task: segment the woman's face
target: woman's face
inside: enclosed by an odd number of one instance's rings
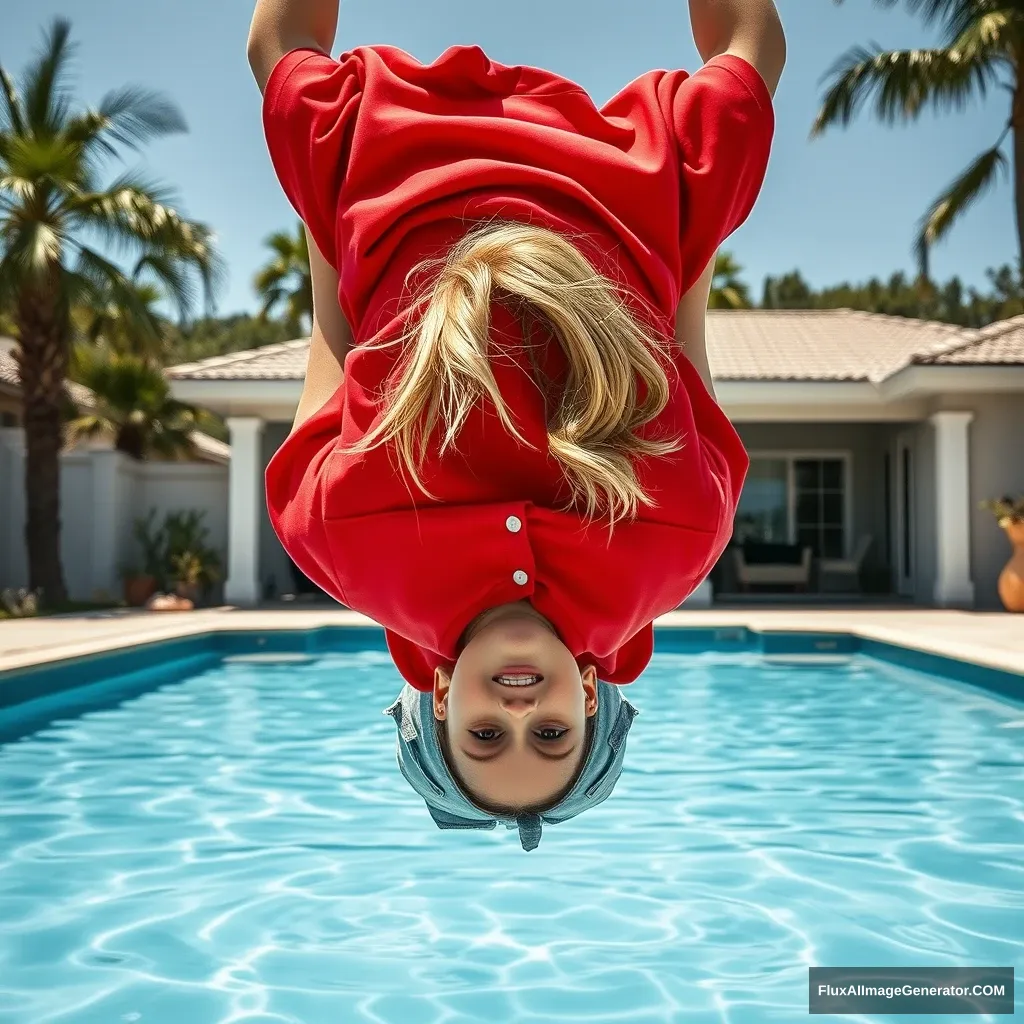
[[[494,607],[474,621],[465,634],[465,644],[450,676],[439,668],[435,671],[434,716],[446,722],[448,756],[466,794],[487,810],[549,804],[562,795],[578,773],[585,751],[586,721],[597,709],[596,667],[589,666],[581,673],[569,649],[562,643],[551,624],[525,601]],[[542,677],[521,686],[499,678],[510,670]]]

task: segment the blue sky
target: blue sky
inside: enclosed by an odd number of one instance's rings
[[[853,126],[810,143],[807,136],[823,92],[819,80],[839,54],[855,43],[875,42],[893,48],[926,45],[936,40],[921,22],[900,11],[877,8],[870,0],[778,0],[789,41],[789,64],[776,98],[778,133],[764,191],[751,219],[725,244],[745,269],[744,277],[759,297],[764,276],[797,268],[816,286],[913,269],[911,249],[917,220],[937,194],[977,153],[993,144],[1008,116],[1008,95],[998,92],[958,116],[926,113],[916,125],[888,129],[862,115]],[[70,16],[77,48],[71,78],[76,104],[96,106],[106,91],[131,83],[163,93],[181,108],[190,132],[165,138],[109,167],[111,178],[125,166],[138,167],[176,189],[182,213],[212,225],[230,270],[216,310],[223,315],[257,309],[250,281],[266,255],[262,241],[271,231],[292,227],[295,218],[273,175],[262,134],[259,92],[245,59],[245,44],[254,4],[248,0],[78,0],[74,3],[37,2],[5,5],[0,63],[17,81],[54,15]],[[364,44],[387,43],[401,47],[426,64],[455,43],[477,43],[500,63],[547,67],[583,86],[600,106],[632,79],[652,68],[696,68],[699,63],[690,35],[686,0],[553,0],[412,2],[408,0],[346,0],[341,9],[334,55]],[[941,279],[958,273],[968,284],[985,285],[984,268],[1016,259],[1010,183],[1006,176],[935,252],[932,272]]]

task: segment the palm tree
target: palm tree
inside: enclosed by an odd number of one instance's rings
[[[747,285],[738,279],[743,269],[729,253],[720,252],[716,257],[708,308],[713,309],[749,309],[751,304]]]
[[[263,304],[258,318],[265,321],[280,302],[286,306],[283,321],[292,335],[296,336],[310,332],[312,325],[312,283],[307,238],[301,219],[294,234],[283,231],[268,236],[263,242],[275,253],[269,263],[256,274],[253,282],[256,292]]]
[[[74,337],[91,345],[102,344],[119,353],[161,358],[165,342],[164,321],[154,306],[165,298],[164,293],[155,283],[138,281],[143,265],[140,260],[128,284],[134,293],[132,307],[127,307],[109,285],[102,285],[87,304],[77,306],[70,311]]]
[[[883,51],[874,43],[871,48],[856,46],[840,57],[827,74],[832,80],[812,130],[812,137],[820,136],[832,124],[847,126],[867,100],[874,96],[874,114],[886,124],[915,121],[927,105],[938,111],[963,110],[974,98],[984,98],[990,88],[1002,87],[1011,94],[1009,118],[994,146],[980,154],[938,197],[921,220],[915,246],[922,276],[928,278],[928,251],[976,200],[992,187],[1010,163],[1002,148],[1008,136],[1012,136],[1017,231],[1020,256],[1024,255],[1024,0],[905,0],[912,13],[922,13],[927,24],[941,24],[944,43],[935,49]],[[876,0],[882,6],[892,7],[899,0]]]
[[[103,436],[113,437],[116,449],[136,459],[154,456],[175,459],[191,456],[195,451],[193,435],[203,423],[205,414],[196,408],[172,398],[168,383],[160,367],[137,355],[119,353],[99,348],[78,347],[73,352],[70,369],[72,378],[92,392],[94,400],[90,409],[79,409],[68,425],[69,440]]]
[[[186,220],[173,209],[171,192],[128,171],[104,189],[99,180],[100,160],[116,153],[118,143],[135,150],[155,137],[188,130],[178,108],[157,94],[129,86],[107,93],[97,108],[74,113],[62,81],[72,52],[69,21],[57,17],[44,40],[44,46],[25,76],[23,99],[5,69],[0,70],[0,308],[11,312],[20,342],[18,353],[26,436],[26,538],[31,589],[42,589],[46,603],[60,603],[66,594],[60,558],[59,453],[62,446],[62,405],[72,329],[71,311],[76,305],[93,303],[100,308],[111,299],[144,329],[148,315],[131,280],[112,262],[74,237],[80,230],[91,230],[112,246],[134,248],[164,286],[185,320],[193,298],[187,271],[198,271],[208,309],[212,311],[214,289],[225,269],[212,248],[214,237],[207,225]]]

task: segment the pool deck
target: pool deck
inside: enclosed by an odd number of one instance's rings
[[[656,627],[706,627],[745,626],[755,631],[781,631],[847,633],[1024,675],[1024,616],[1004,613],[902,608],[779,608],[709,609],[674,611],[655,620]],[[127,609],[0,621],[0,672],[129,647],[139,643],[222,630],[301,630],[329,626],[379,627],[372,620],[348,610],[299,605],[289,608],[246,610],[224,607],[185,613],[161,613]]]

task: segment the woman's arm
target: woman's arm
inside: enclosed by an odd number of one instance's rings
[[[773,95],[778,85],[786,60],[786,42],[782,24],[773,0],[689,0],[692,32],[698,52],[705,63],[713,57],[728,53],[743,58],[757,70]]]
[[[339,305],[338,296],[339,281],[337,271],[324,259],[306,228],[306,234],[310,263],[313,297],[313,316],[309,357],[303,388],[292,429],[292,433],[332,398],[343,381],[345,357],[354,343],[351,329]]]
[[[708,363],[706,351],[706,317],[716,259],[714,255],[702,275],[682,298],[677,309],[675,337],[686,358],[694,365],[712,397],[716,398],[711,371]]]
[[[257,0],[247,40],[247,54],[250,65],[262,93],[276,63],[284,54],[301,47],[319,49],[329,56],[335,40],[339,9],[339,0]]]

